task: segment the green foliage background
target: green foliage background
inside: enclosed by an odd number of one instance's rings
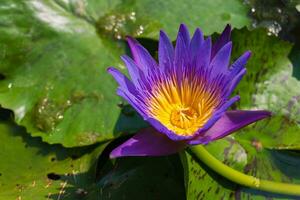
[[[273,117],[250,126],[223,139],[207,145],[207,149],[220,160],[235,169],[263,179],[292,183],[300,183],[300,127],[300,51],[299,47],[300,15],[296,8],[300,3],[296,1],[283,1],[197,0],[159,0],[155,1],[143,0],[2,0],[0,4],[0,194],[0,200],[29,200],[52,199],[56,200],[97,199],[209,199],[298,199],[295,197],[264,193],[239,186],[219,176],[198,160],[188,151],[176,155],[153,158],[124,158],[111,160],[107,157],[111,150],[138,130],[148,126],[129,105],[115,94],[116,84],[106,71],[107,66],[114,66],[127,73],[119,57],[124,54],[130,54],[124,38],[127,34],[134,36],[155,56],[157,55],[157,43],[159,30],[164,29],[174,41],[180,23],[186,23],[191,31],[200,26],[205,35],[218,35],[229,22],[234,29],[232,34],[233,46],[232,62],[246,50],[251,50],[253,55],[247,66],[247,74],[235,92],[241,96],[241,101],[235,105],[237,109],[267,109],[274,113]]]

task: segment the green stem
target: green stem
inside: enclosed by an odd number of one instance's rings
[[[264,191],[276,193],[281,194],[291,195],[295,195],[300,196],[300,185],[283,183],[264,180],[261,180],[255,177],[244,174],[236,170],[235,170],[224,164],[220,161],[214,157],[206,150],[204,146],[200,145],[198,145],[190,148],[195,155],[204,163],[219,174],[228,179],[238,184],[248,187]]]

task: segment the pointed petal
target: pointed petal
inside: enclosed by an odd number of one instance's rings
[[[200,136],[192,141],[188,142],[193,145],[198,144],[206,144],[210,142],[211,141],[219,139],[224,137],[235,131],[239,130],[241,128],[257,121],[271,116],[271,113],[268,111],[262,111],[264,110],[256,111],[251,111],[236,110],[232,111],[227,111],[211,128],[204,133],[204,136]]]
[[[208,37],[202,44],[199,48],[199,50],[196,55],[196,65],[198,69],[208,68],[211,58],[211,47],[212,43],[211,41],[211,37]]]
[[[119,146],[110,153],[110,158],[114,158],[128,156],[160,156],[173,154],[185,148],[185,144],[181,142],[176,142],[169,139],[169,138],[153,129],[154,128],[149,128],[141,131],[128,140],[124,143]]]
[[[247,70],[244,67],[236,76],[231,78],[232,79],[226,94],[225,93],[225,98],[229,97],[232,93],[233,91],[241,80],[246,73]]]
[[[230,68],[230,72],[229,76],[233,78],[235,76],[244,68],[247,62],[251,55],[251,52],[250,51],[246,51],[243,55],[238,58],[231,66]]]
[[[231,52],[232,46],[232,42],[229,42],[220,49],[212,60],[210,64],[210,68],[212,69],[212,74],[210,75],[214,76],[217,75],[221,73],[225,74],[228,70],[228,67],[230,59]]]
[[[169,69],[172,67],[174,59],[174,48],[170,40],[166,34],[162,31],[160,31],[159,48],[159,54],[158,52],[159,60],[159,66],[162,71],[166,70],[165,69],[165,68]]]
[[[140,70],[139,68],[131,58],[126,55],[122,56],[121,57],[121,58],[126,66],[129,73],[131,79],[135,86],[138,86],[139,85],[140,75]]]
[[[189,50],[191,55],[191,59],[194,60],[195,58],[195,57],[200,50],[200,48],[202,44],[204,39],[202,31],[198,28],[197,28],[191,40],[190,44],[190,48]]]
[[[189,46],[190,40],[190,36],[187,26],[185,24],[181,24],[179,28],[178,37],[179,35],[181,36],[183,40],[185,45],[188,46]]]
[[[124,75],[119,71],[116,69],[112,67],[111,67],[106,70],[114,77],[114,78],[118,83],[119,84],[119,88],[117,90],[117,94],[127,100],[129,104],[133,106],[145,120],[147,117],[147,116],[144,111],[145,109],[143,108],[144,104],[142,100],[138,97],[140,97],[140,94],[136,89],[132,82]]]
[[[122,88],[122,89],[127,91],[134,92],[136,91],[136,88],[130,80],[118,70],[116,68],[110,67],[107,70],[107,72],[111,74],[118,83],[120,88]]]
[[[217,53],[224,45],[230,41],[231,31],[231,26],[228,24],[225,28],[224,30],[218,39],[214,44],[212,48],[212,58],[211,56],[212,60]]]
[[[187,39],[185,35],[182,33],[186,33],[180,29],[176,40],[175,52],[173,69],[177,74],[177,79],[180,81],[184,71],[184,69],[186,66],[188,62],[188,45],[186,41]]]
[[[187,27],[183,24],[181,24],[179,29],[176,41],[175,52],[174,62],[175,62],[176,69],[180,69],[178,73],[182,73],[180,71],[184,64],[186,64],[188,60],[188,50],[190,42],[190,38],[189,33]]]
[[[129,45],[132,53],[133,58],[136,63],[142,71],[146,74],[147,74],[153,69],[158,66],[156,62],[152,57],[148,51],[133,38],[128,36],[127,39]]]
[[[138,94],[133,94],[128,91],[125,91],[120,88],[118,88],[117,91],[117,95],[118,95],[125,99],[138,113],[142,116],[144,120],[147,120],[148,117],[146,113],[145,112],[146,108],[145,110],[144,102],[143,104],[142,101],[137,98],[138,96]]]

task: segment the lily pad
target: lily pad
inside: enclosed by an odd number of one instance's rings
[[[25,132],[24,128],[17,126],[11,122],[1,120],[0,125],[0,133],[1,147],[0,158],[1,162],[0,167],[0,200],[20,199],[24,200],[43,199],[71,199],[69,200],[81,199],[89,194],[93,188],[94,179],[96,172],[96,165],[98,157],[105,147],[106,143],[96,145],[88,147],[74,148],[67,149],[59,145],[52,145],[42,142],[40,138],[34,138]]]
[[[100,18],[97,26],[100,32],[109,34],[115,37],[120,38],[126,34],[155,39],[158,39],[158,29],[162,28],[170,35],[172,39],[175,39],[177,33],[177,29],[180,23],[185,23],[192,30],[200,26],[206,35],[216,32],[220,33],[228,23],[229,24],[236,28],[241,28],[250,24],[250,20],[247,15],[248,13],[248,7],[238,0],[230,0],[225,3],[221,0],[212,1],[200,0],[192,0],[188,1],[180,0],[167,0],[169,1],[159,0],[154,1],[148,0],[127,0],[116,6],[116,8]]]
[[[184,168],[186,191],[186,197],[188,200],[201,199],[242,199],[253,200],[268,199],[272,200],[289,199],[298,199],[295,196],[281,195],[256,190],[243,187],[228,180],[219,175],[200,161],[192,154],[186,152],[181,155]],[[237,143],[240,146],[239,151],[246,151],[248,160],[242,171],[242,172],[264,179],[289,183],[299,183],[300,181],[299,170],[300,165],[299,154],[276,150],[258,149],[251,145],[247,146],[243,146]],[[208,145],[207,147],[209,151],[219,151],[226,155],[226,148],[224,149]],[[219,160],[226,163],[232,167],[236,168],[235,164],[240,164],[239,160],[234,163],[229,162],[225,157],[225,160]],[[222,143],[227,144],[225,139],[219,141],[220,145]],[[211,148],[217,148],[214,150]]]
[[[263,120],[245,128],[235,134],[236,138],[242,137],[250,141],[259,141],[265,147],[279,149],[300,149],[300,139],[299,135],[300,131],[299,123],[300,106],[299,102],[300,94],[300,81],[293,76],[293,66],[288,57],[291,51],[292,45],[288,42],[283,41],[273,36],[268,36],[265,30],[259,30],[249,31],[244,29],[242,30],[233,32],[233,45],[234,43],[233,53],[235,58],[246,50],[251,50],[253,54],[246,67],[247,73],[240,83],[235,91],[241,96],[241,100],[237,105],[237,109],[247,109],[251,110],[262,109],[271,111],[273,115],[270,119]]]
[[[0,104],[4,107],[14,111],[16,123],[26,127],[33,136],[40,136],[48,143],[60,143],[67,147],[87,145],[111,139],[125,132],[133,132],[146,125],[134,111],[126,106],[123,101],[115,94],[116,86],[115,81],[106,73],[106,69],[110,64],[124,69],[120,62],[119,55],[125,54],[126,46],[124,42],[115,42],[99,37],[93,24],[65,7],[58,1],[40,1],[32,0],[28,1],[6,0],[0,3],[0,19],[1,23],[0,30],[0,72],[3,78],[0,82]]]

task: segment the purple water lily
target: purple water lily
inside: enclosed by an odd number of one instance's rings
[[[230,39],[231,27],[228,25],[216,42],[212,45],[211,36],[204,39],[202,31],[197,28],[191,40],[188,30],[185,25],[181,25],[178,34],[175,49],[166,34],[162,30],[160,34],[158,56],[158,63],[154,60],[146,49],[131,37],[127,38],[132,53],[133,59],[125,55],[122,59],[127,67],[131,80],[116,69],[111,67],[107,70],[119,84],[117,94],[126,99],[153,128],[144,129],[111,152],[110,158],[126,156],[153,156],[166,155],[178,152],[189,145],[205,144],[224,137],[233,132],[249,124],[270,116],[270,111],[252,111],[242,110],[226,111],[232,104],[239,100],[239,96],[230,97],[232,92],[246,72],[245,65],[251,54],[248,50],[229,67],[232,45]]]

